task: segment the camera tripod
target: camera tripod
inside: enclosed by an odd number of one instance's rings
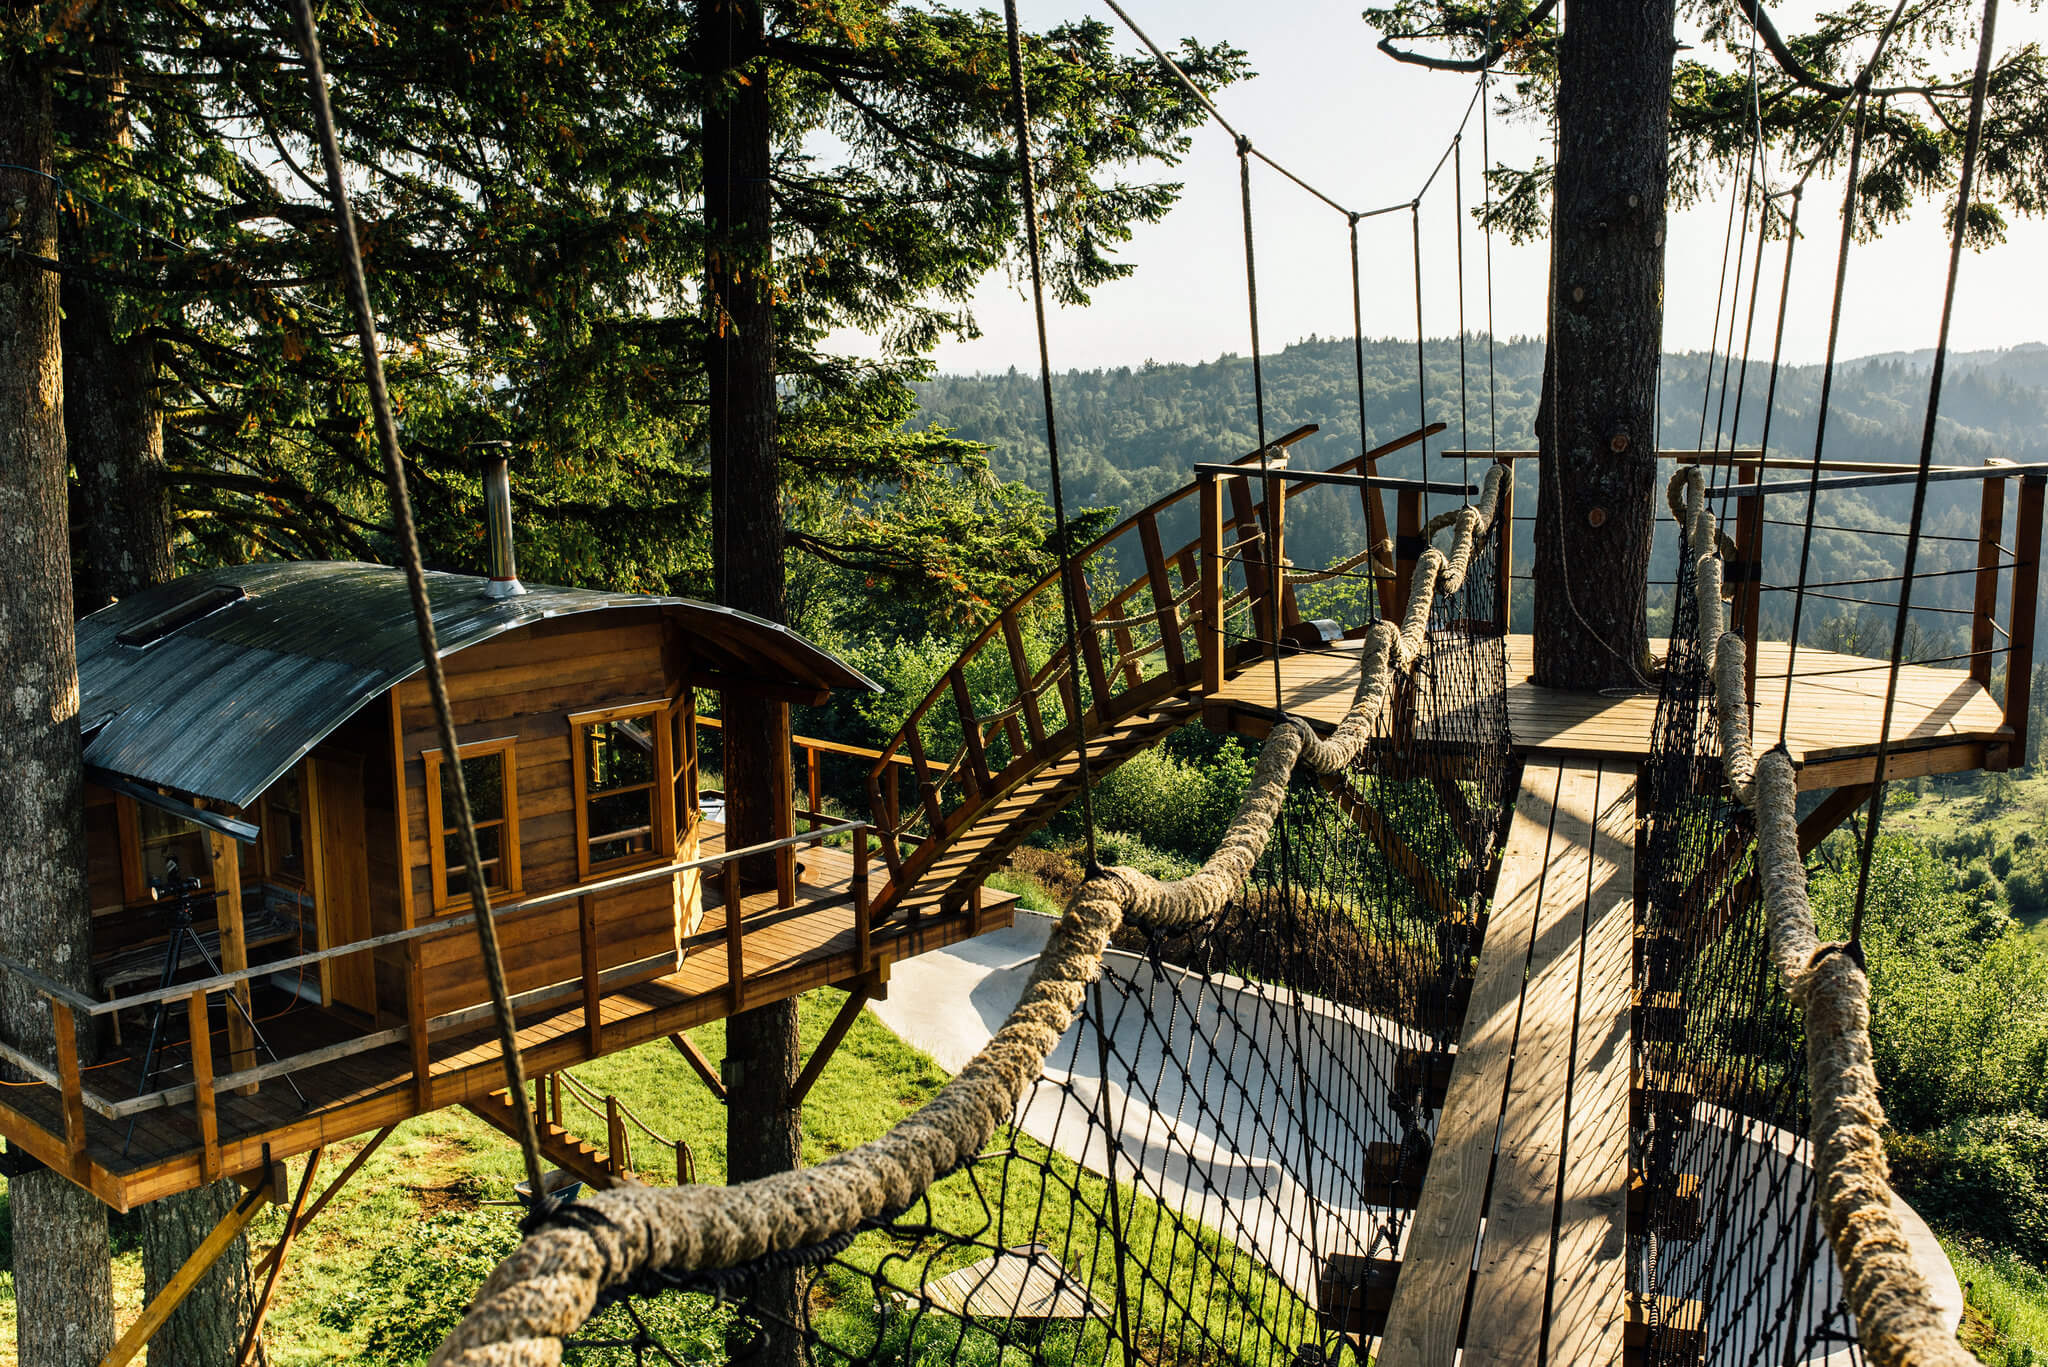
[[[156,899],[172,898],[169,911],[173,923],[165,945],[165,956],[158,989],[170,988],[182,963],[183,949],[188,943],[206,966],[210,976],[221,976],[221,968],[193,927],[194,909],[201,902],[217,901],[219,893],[197,895],[202,882],[197,878],[180,878],[176,860],[168,860],[164,877],[150,883],[152,894]],[[160,1047],[172,1001],[166,997],[154,1003],[151,1026],[136,1095],[147,1095],[158,1072]],[[231,990],[225,996],[246,1022],[258,1048],[274,1062],[279,1058],[240,995]],[[311,1104],[288,1073],[285,1078],[303,1108]],[[132,1142],[136,1121],[132,1118],[122,1149],[125,1157]],[[191,1049],[211,1048],[210,1036],[190,1040]]]

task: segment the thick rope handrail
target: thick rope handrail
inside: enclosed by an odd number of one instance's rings
[[[1722,539],[1706,498],[1704,473],[1693,465],[1676,472],[1666,492],[1691,548],[1706,547],[1693,561],[1698,646],[1713,680],[1713,702],[1726,779],[1736,799],[1757,817],[1757,869],[1767,916],[1771,957],[1790,997],[1804,1010],[1812,1144],[1822,1214],[1866,1359],[1878,1367],[1969,1367],[1975,1361],[1945,1323],[1894,1211],[1881,1128],[1884,1121],[1870,1039],[1869,982],[1863,966],[1846,945],[1821,943],[1815,925],[1798,838],[1796,772],[1782,744],[1759,757],[1754,753],[1744,675],[1746,647],[1740,634],[1727,629],[1722,582]]]
[[[1377,622],[1367,637],[1351,711],[1328,739],[1297,718],[1283,718],[1261,748],[1247,791],[1219,846],[1195,874],[1165,884],[1129,868],[1107,868],[1087,876],[1056,924],[1016,1005],[985,1047],[923,1107],[877,1139],[808,1168],[733,1186],[619,1186],[578,1201],[576,1221],[543,1224],[495,1269],[433,1360],[435,1367],[557,1367],[564,1338],[585,1323],[605,1294],[627,1287],[649,1272],[710,1271],[789,1254],[849,1236],[865,1222],[908,1206],[940,1179],[974,1158],[1015,1108],[1078,1013],[1113,935],[1126,919],[1162,928],[1197,926],[1219,914],[1264,853],[1298,763],[1321,775],[1340,771],[1358,757],[1382,723],[1396,670],[1410,671],[1426,649],[1429,614],[1438,593],[1456,593],[1493,524],[1508,469],[1494,466],[1477,503],[1440,515],[1424,528],[1425,539],[1453,528],[1449,552],[1432,545],[1420,555],[1402,623]]]

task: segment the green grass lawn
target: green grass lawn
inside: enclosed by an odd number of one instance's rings
[[[265,1335],[276,1367],[346,1362],[423,1362],[490,1266],[516,1242],[517,1208],[483,1203],[509,1199],[523,1169],[514,1145],[463,1111],[444,1111],[403,1125],[296,1244]],[[821,1335],[847,1346],[883,1340],[894,1358],[953,1357],[958,1328],[878,1312],[874,1276],[904,1288],[984,1257],[991,1246],[1043,1241],[1104,1305],[1114,1304],[1118,1272],[1107,1225],[1108,1185],[1023,1136],[1009,1135],[1010,1158],[993,1157],[933,1188],[930,1223],[950,1234],[904,1240],[869,1231],[821,1279],[811,1305]],[[1205,1335],[1238,1348],[1239,1362],[1276,1360],[1258,1324],[1300,1324],[1306,1308],[1251,1258],[1207,1231],[1188,1227],[1122,1183],[1116,1205],[1132,1255],[1121,1270],[1134,1296],[1145,1290],[1134,1331],[1165,1360],[1195,1349]],[[864,1013],[804,1106],[804,1156],[811,1164],[879,1134],[935,1092],[946,1077],[935,1064]],[[599,1092],[616,1094],[658,1132],[690,1143],[700,1182],[724,1181],[724,1110],[672,1047],[661,1041],[578,1068],[576,1075]],[[653,1312],[686,1361],[721,1361],[727,1312],[698,1297],[668,1296]],[[1057,1332],[1036,1350],[1047,1360],[1101,1361],[1105,1335],[1091,1327]],[[800,1018],[806,1052],[815,1045],[845,998],[827,989],[802,1000]],[[115,1259],[123,1325],[140,1309],[140,1255],[128,1250]],[[635,1162],[652,1182],[674,1181],[674,1159],[635,1133]],[[994,1363],[1012,1356],[978,1329],[959,1345],[963,1361]],[[14,1363],[11,1281],[0,1286],[0,1364]],[[603,1119],[572,1107],[564,1119],[587,1140],[604,1143]],[[253,1244],[258,1253],[273,1243],[284,1216],[274,1207],[255,1221]],[[713,1024],[692,1034],[714,1062],[723,1055],[723,1028]],[[359,1140],[329,1149],[324,1171],[336,1173],[359,1147]],[[628,1353],[581,1355],[585,1362],[632,1361]],[[998,1189],[1009,1198],[991,1211]]]
[[[1970,1242],[1943,1237],[1942,1242],[1960,1281],[1968,1287],[1968,1304],[1963,1332],[1964,1342],[1990,1367],[2044,1367],[2048,1362],[2048,1275],[2006,1252],[1989,1250]]]

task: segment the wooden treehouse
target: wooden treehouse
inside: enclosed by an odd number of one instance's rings
[[[573,1139],[562,1126],[560,1069],[666,1037],[723,1093],[684,1031],[825,984],[850,990],[849,1008],[799,1083],[806,1089],[868,995],[883,991],[892,961],[1008,923],[1012,899],[969,897],[956,909],[870,887],[866,824],[823,820],[812,753],[810,807],[788,812],[781,838],[747,851],[774,855],[775,886],[742,887],[717,803],[699,789],[697,692],[733,689],[803,703],[870,682],[787,629],[730,609],[679,599],[517,585],[517,580],[430,574],[429,591],[461,745],[451,761],[435,732],[402,572],[358,563],[250,565],[187,576],[93,614],[78,624],[94,993],[76,993],[9,962],[48,1002],[58,1042],[54,1070],[10,1048],[4,1057],[35,1082],[0,1098],[0,1126],[13,1154],[60,1170],[119,1210],[229,1175],[260,1185],[282,1159],[457,1104],[506,1129],[513,1126],[444,778],[458,761],[467,780],[528,1073],[539,1080],[547,1154],[574,1176],[603,1184],[622,1163]],[[87,1026],[100,1057],[83,1068],[73,1040]]]
[[[120,1209],[228,1174],[273,1193],[278,1160],[452,1104],[512,1127],[503,1078],[440,780],[459,761],[472,794],[547,1152],[563,1168],[601,1182],[615,1169],[561,1128],[562,1069],[667,1036],[721,1089],[682,1031],[826,983],[850,989],[849,1006],[798,1084],[801,1093],[892,962],[1010,923],[1013,899],[982,894],[982,881],[1079,792],[1081,746],[1099,776],[1188,722],[1260,737],[1282,714],[1333,727],[1353,700],[1365,621],[1316,620],[1303,607],[1310,585],[1351,575],[1385,615],[1405,602],[1428,520],[1474,488],[1378,477],[1377,460],[1442,431],[1438,423],[1321,473],[1287,467],[1308,426],[1137,511],[1009,605],[969,645],[869,766],[869,820],[822,824],[817,741],[809,749],[810,794],[775,842],[776,887],[746,888],[698,777],[694,691],[738,688],[801,702],[868,681],[781,627],[693,601],[542,588],[501,598],[503,580],[433,575],[431,594],[463,746],[451,760],[434,736],[401,575],[367,565],[268,565],[194,575],[94,614],[79,625],[96,994],[78,993],[6,963],[49,1001],[58,1052],[54,1069],[11,1049],[3,1057],[34,1082],[0,1100],[0,1129],[16,1153],[56,1168]],[[1384,1334],[1390,1361],[1620,1361],[1645,1311],[1624,1294],[1624,1242],[1637,1185],[1627,1138],[1631,1110],[1682,1101],[1631,1071],[1632,1038],[1671,1012],[1637,953],[1636,778],[1651,749],[1656,698],[1572,693],[1533,685],[1529,639],[1509,634],[1514,537],[1489,542],[1496,593],[1481,633],[1504,638],[1509,731],[1522,781],[1454,1052],[1422,1060],[1439,1117],[1427,1170],[1399,1174],[1416,1211],[1401,1260],[1324,1267],[1321,1312],[1334,1332]],[[1966,654],[1903,669],[1891,728],[1888,778],[2022,763],[2044,507],[2040,468],[1941,470],[1983,487]],[[1874,781],[1886,672],[1868,659],[1802,646],[1787,695],[1788,648],[1755,637],[1774,463],[1736,453],[1730,493],[1738,624],[1751,634],[1756,734],[1785,737],[1805,790],[1826,792],[1800,830],[1808,845],[1845,817]],[[1318,570],[1289,563],[1289,526],[1307,516],[1340,524],[1348,549]],[[1390,825],[1354,811],[1391,862],[1431,897],[1429,872]],[[1894,468],[1831,467],[1823,488],[1911,480]],[[1075,646],[1041,644],[1069,590],[1079,618]],[[174,877],[192,877],[192,936],[172,941],[181,897]],[[82,1069],[73,1026],[95,1024],[103,1062]],[[1684,1323],[1687,1306],[1656,1306],[1659,1322]],[[169,1052],[144,1067],[153,1026]],[[502,487],[492,523],[510,546]]]

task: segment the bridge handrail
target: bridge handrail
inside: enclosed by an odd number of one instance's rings
[[[1192,651],[1179,650],[1181,614],[1201,588],[1195,568],[1202,544],[1200,535],[1169,553],[1159,543],[1157,517],[1199,492],[1197,480],[1148,504],[1081,548],[1066,565],[1087,613],[1077,650],[1062,642],[1040,666],[1028,664],[1019,627],[1021,610],[1061,580],[1061,569],[1052,569],[1011,601],[964,647],[953,664],[909,713],[871,766],[867,787],[884,857],[894,877],[902,872],[900,841],[916,817],[905,820],[891,767],[910,767],[917,794],[914,806],[933,835],[943,834],[939,793],[949,784],[958,784],[971,765],[976,788],[996,777],[985,772],[990,728],[1000,728],[1015,761],[1040,751],[1070,727],[1086,725],[1079,678],[1085,665],[1093,707],[1113,703],[1140,686],[1139,661],[1164,650],[1175,673],[1191,681],[1200,678],[1199,641]],[[975,713],[964,672],[1000,635],[1010,656],[1017,691],[1002,705],[985,715]],[[1136,532],[1142,543],[1145,567],[1098,607],[1086,598],[1086,565],[1094,556]],[[957,752],[938,763],[926,755],[919,729],[946,694],[953,698],[962,738]],[[1234,557],[1248,564],[1252,546],[1266,536],[1266,501],[1237,500],[1223,524],[1226,530],[1247,527]],[[1370,462],[1445,430],[1445,423],[1432,423],[1348,459],[1328,473],[1341,477],[1370,471]],[[1362,493],[1368,524],[1367,558],[1379,550],[1389,553],[1385,573],[1392,574],[1392,546],[1378,498]],[[1248,481],[1255,461],[1291,446],[1319,429],[1307,424],[1228,464]],[[1071,680],[1061,692],[1068,725],[1048,731],[1040,717],[1039,700],[1062,680]],[[1251,584],[1226,599],[1226,611],[1261,597],[1258,586]],[[1154,620],[1159,639],[1136,641],[1131,634],[1147,616]],[[1307,490],[1304,484],[1283,483],[1281,506]],[[1130,604],[1148,589],[1155,600],[1152,608],[1133,613]],[[1108,659],[1099,637],[1113,634],[1117,653]],[[1183,575],[1180,591],[1171,591],[1171,566]]]

